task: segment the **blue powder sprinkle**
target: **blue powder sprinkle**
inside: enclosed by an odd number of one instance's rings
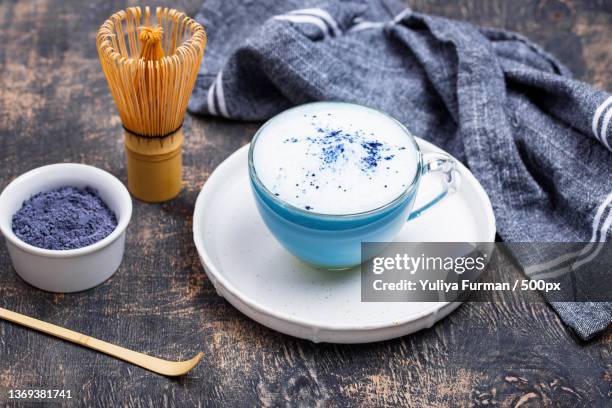
[[[307,210],[311,210],[314,208],[308,205],[306,205],[305,208]]]
[[[389,161],[394,159],[396,155],[392,153],[396,150],[406,150],[405,146],[391,146],[376,140],[372,131],[367,137],[362,130],[349,131],[342,129],[332,128],[318,124],[314,120],[311,124],[317,134],[302,138],[292,137],[285,139],[283,143],[296,143],[303,141],[308,143],[306,154],[319,160],[319,172],[327,171],[336,172],[349,158],[353,154],[360,154],[360,168],[365,173],[374,172],[382,161]],[[307,172],[304,179],[296,187],[303,183],[319,189],[317,174],[313,172]],[[307,194],[306,190],[302,189],[302,194]],[[310,118],[316,118],[315,114]],[[344,187],[338,186],[339,190]]]
[[[41,248],[55,250],[66,250],[79,248],[94,244],[109,235],[117,227],[117,220],[115,215],[101,199],[95,190],[89,187],[82,189],[67,186],[46,192],[38,193],[25,201],[20,209],[12,218],[12,228],[17,237],[29,244]]]
[[[363,142],[361,145],[366,152],[366,156],[361,158],[362,164],[365,169],[371,169],[377,167],[378,163],[381,159],[381,155],[380,151],[383,145],[379,142]]]
[[[329,164],[335,163],[340,155],[344,152],[344,144],[338,144],[333,146],[327,147],[323,147],[322,152],[322,158],[324,163]]]

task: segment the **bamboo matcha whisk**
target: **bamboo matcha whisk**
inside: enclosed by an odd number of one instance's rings
[[[135,197],[147,202],[158,202],[172,199],[180,192],[182,159],[181,154],[183,139],[182,125],[188,101],[195,82],[206,43],[206,35],[202,26],[181,12],[171,9],[158,7],[153,17],[149,8],[131,7],[113,14],[98,30],[96,40],[100,61],[125,130],[125,144],[128,163],[128,188]]]

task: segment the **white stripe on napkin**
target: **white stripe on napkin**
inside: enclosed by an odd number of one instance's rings
[[[302,23],[311,24],[315,25],[320,28],[324,35],[326,36],[328,32],[328,28],[325,22],[321,18],[313,16],[301,15],[280,15],[278,16],[274,16],[273,19],[278,20],[282,20],[300,24]]]
[[[407,8],[405,9],[394,17],[393,22],[394,23],[396,24],[400,22],[403,18],[412,13],[412,10],[409,8]]]
[[[386,24],[387,23],[379,22],[364,21],[356,24],[349,29],[348,32],[356,32],[368,29],[383,28]]]
[[[215,99],[214,95],[215,93],[215,89],[216,81],[214,81],[211,85],[208,91],[207,96],[207,107],[208,111],[211,115],[215,116],[217,115],[217,111],[215,107],[215,102],[214,104]]]
[[[215,84],[216,94],[219,110],[222,116],[229,119],[229,114],[227,110],[223,87],[222,79],[223,71],[221,70],[218,74],[216,78]]]
[[[355,19],[354,21],[356,24],[351,27],[348,31],[351,32],[356,32],[368,29],[382,28],[388,25],[398,24],[403,18],[412,13],[412,9],[406,8],[401,12],[394,17],[390,22],[382,22],[364,21],[360,19]]]
[[[608,141],[607,132],[610,121],[612,118],[612,106],[610,106],[604,117],[600,136],[601,140],[608,149],[612,151],[612,149],[609,144]]]
[[[556,258],[550,261],[540,264],[533,265],[525,268],[525,272],[528,276],[533,277],[537,276],[540,278],[546,277],[543,275],[551,275],[558,276],[568,268],[549,272],[549,270],[570,260],[574,261],[575,266],[582,265],[581,260],[586,258],[593,259],[588,254],[598,253],[604,244],[600,244],[592,252],[591,249],[595,246],[595,242],[605,242],[608,230],[612,221],[612,207],[609,206],[612,201],[612,193],[610,193],[598,208],[592,223],[592,235],[589,243],[579,251],[572,252]],[[606,218],[602,224],[601,219],[605,212],[610,207],[611,211]]]
[[[588,250],[585,248],[579,259],[564,268],[563,268],[549,272],[541,272],[534,275],[534,278],[541,279],[549,279],[558,277],[577,269],[581,266],[593,260],[601,251],[606,243],[608,231],[612,223],[612,210],[606,218],[600,230],[601,234],[599,238],[598,243],[594,250],[587,255]]]
[[[595,136],[595,137],[599,138],[598,126],[600,117],[606,108],[611,104],[612,104],[612,96],[609,96],[596,110],[593,117],[592,124],[592,131]],[[606,129],[604,127],[603,131],[604,133]],[[603,141],[603,137],[601,140]]]
[[[288,15],[306,15],[318,17],[322,19],[329,27],[331,31],[332,36],[337,36],[341,34],[341,31],[335,19],[326,11],[322,9],[318,8],[306,8],[308,9],[303,9],[291,11]]]
[[[597,249],[591,253],[588,257],[581,260],[575,263],[574,266],[576,268],[582,265],[591,261],[602,249],[604,244],[607,240],[607,236],[609,228],[612,224],[612,211],[610,211],[604,222],[600,231],[599,244]]]

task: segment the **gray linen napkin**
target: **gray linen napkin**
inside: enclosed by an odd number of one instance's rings
[[[574,79],[556,59],[520,35],[413,12],[394,0],[357,0],[351,1],[297,0],[277,1],[207,0],[195,18],[205,26],[210,40],[189,107],[191,112],[242,120],[264,120],[291,106],[316,100],[343,100],[379,108],[400,120],[415,134],[442,147],[469,166],[492,199],[499,234],[504,241],[543,242],[606,242],[612,220],[612,131],[612,95]],[[559,316],[584,340],[605,329],[612,320],[612,303],[552,303]],[[515,256],[523,268],[545,261],[558,265],[544,253],[537,259],[517,252]]]

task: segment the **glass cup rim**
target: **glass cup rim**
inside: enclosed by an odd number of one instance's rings
[[[366,106],[354,103],[337,101],[318,101],[298,105],[280,112],[269,119],[257,130],[250,143],[248,154],[248,165],[250,177],[256,186],[271,200],[282,207],[305,216],[310,217],[329,219],[348,219],[365,217],[379,213],[387,209],[404,200],[418,182],[422,173],[423,163],[423,159],[421,150],[414,136],[405,126],[392,116],[380,110]],[[345,105],[368,109],[379,113],[399,126],[414,146],[417,162],[416,170],[412,180],[399,195],[392,200],[376,208],[355,213],[337,214],[321,213],[313,211],[308,211],[292,204],[276,196],[262,183],[257,174],[255,167],[253,158],[255,145],[259,137],[263,132],[265,128],[280,116],[290,111],[301,109],[307,106],[316,105],[320,104],[341,105]]]

